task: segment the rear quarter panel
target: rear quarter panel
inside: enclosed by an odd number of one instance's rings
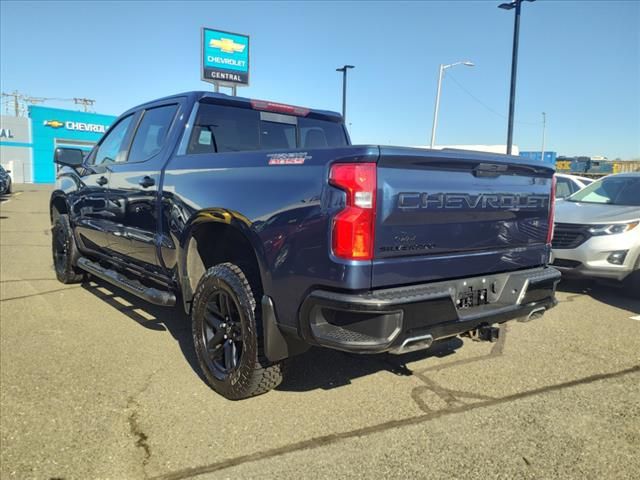
[[[161,203],[162,207],[162,257],[166,267],[181,279],[185,275],[187,250],[193,220],[209,214],[211,220],[228,223],[243,231],[254,247],[260,267],[264,293],[274,298],[279,321],[292,326],[296,325],[298,307],[308,291],[315,286],[333,289],[366,290],[371,286],[371,262],[344,262],[330,257],[329,230],[330,218],[342,205],[344,195],[327,184],[329,164],[336,159],[343,161],[375,161],[378,155],[378,147],[347,147],[292,151],[303,154],[305,163],[297,165],[268,164],[274,153],[269,151],[191,155],[178,155],[170,160],[164,173]]]

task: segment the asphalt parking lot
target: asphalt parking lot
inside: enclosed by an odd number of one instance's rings
[[[274,392],[242,402],[229,402],[210,390],[199,375],[191,345],[189,320],[180,309],[157,309],[103,282],[66,286],[56,282],[51,263],[48,205],[49,187],[16,184],[14,195],[0,198],[0,477],[49,479],[126,478],[451,478],[637,478],[640,466],[640,299],[628,299],[614,289],[588,283],[561,284],[558,307],[536,322],[508,324],[495,344],[455,338],[426,351],[400,357],[388,356],[360,357],[317,348],[289,363],[289,377]]]

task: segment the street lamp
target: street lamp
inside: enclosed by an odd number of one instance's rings
[[[541,156],[541,160],[544,164],[545,144],[546,124],[546,112],[542,112],[543,121],[542,136],[542,143]]]
[[[476,66],[473,62],[466,60],[468,61],[461,61],[450,64],[441,64],[439,68],[439,75],[437,91],[434,113],[434,118],[432,128],[430,148],[434,148],[438,116],[439,107],[441,91],[441,85],[444,72],[447,69],[459,65],[464,65],[470,67]]]
[[[342,112],[343,120],[346,124],[346,101],[347,79],[347,70],[355,68],[353,65],[345,65],[342,67],[335,70],[343,73],[343,80],[342,103]]]
[[[516,77],[518,52],[519,30],[521,7],[521,2],[526,1],[532,2],[536,0],[514,0],[508,3],[503,3],[498,6],[498,8],[508,10],[515,9],[514,32],[513,40],[512,59],[511,81],[509,107],[507,144],[507,154],[511,154],[513,139],[513,127],[515,100]]]

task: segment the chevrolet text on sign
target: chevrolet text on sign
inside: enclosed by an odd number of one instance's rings
[[[249,85],[249,36],[211,29],[205,27],[202,31],[202,80],[213,83],[236,85]]]

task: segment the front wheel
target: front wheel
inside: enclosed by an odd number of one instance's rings
[[[55,214],[52,229],[52,250],[54,267],[57,279],[64,284],[80,283],[84,278],[84,273],[76,267],[76,262],[80,255],[78,251],[73,237],[68,215],[64,214]]]
[[[259,315],[254,296],[246,276],[238,266],[230,263],[223,263],[208,269],[199,282],[192,306],[192,331],[195,348],[200,366],[208,382],[215,391],[229,399],[237,400],[265,393],[280,384],[282,380],[282,368],[280,363],[273,364],[266,359],[262,353],[262,332]]]

